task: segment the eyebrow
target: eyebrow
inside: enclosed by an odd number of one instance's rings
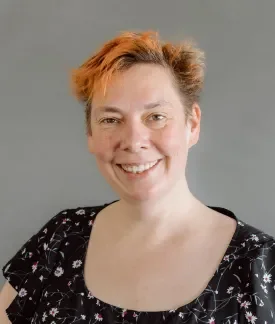
[[[144,105],[144,109],[148,110],[151,109],[165,105],[171,105],[168,101],[162,100],[160,100],[155,102],[149,103]],[[120,108],[113,106],[101,106],[97,109],[101,112],[109,112],[118,113],[122,113],[122,110]]]

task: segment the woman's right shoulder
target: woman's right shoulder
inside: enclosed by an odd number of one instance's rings
[[[9,281],[18,293],[22,283],[31,273],[35,273],[39,270],[43,270],[43,277],[47,276],[59,256],[60,251],[65,238],[76,233],[83,234],[89,233],[91,226],[96,215],[103,206],[96,206],[92,207],[81,207],[65,209],[61,210],[52,217],[34,234],[28,239],[8,262],[2,268],[4,277]]]
[[[5,286],[12,294],[12,298],[6,298],[6,300],[13,301],[10,305],[7,313],[10,314],[12,321],[24,319],[30,319],[32,315],[31,311],[39,300],[41,292],[49,277],[56,265],[64,260],[74,247],[74,244],[65,248],[66,243],[70,237],[71,242],[75,242],[75,237],[88,237],[95,218],[97,214],[104,206],[95,206],[93,207],[80,207],[61,210],[47,221],[36,233],[31,236],[3,267],[2,270],[4,278],[8,281]],[[28,297],[31,292],[31,298]]]

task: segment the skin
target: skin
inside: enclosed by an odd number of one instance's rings
[[[123,72],[116,75],[109,84],[106,95],[98,92],[94,96],[92,104],[91,123],[92,135],[88,136],[88,143],[89,151],[95,156],[99,169],[107,181],[120,196],[119,209],[124,210],[124,214],[131,213],[135,219],[141,219],[149,221],[154,219],[161,223],[169,214],[178,215],[182,219],[184,214],[188,214],[193,207],[198,207],[198,201],[191,193],[187,184],[185,171],[189,149],[198,142],[200,130],[201,112],[198,104],[193,105],[191,118],[186,121],[183,105],[178,92],[173,84],[171,75],[168,70],[160,66],[144,64],[138,64]],[[157,160],[161,159],[157,166],[143,177],[129,176],[119,168],[117,164],[141,164]]]
[[[95,157],[100,171],[121,199],[103,209],[96,218],[90,239],[85,262],[85,283],[97,298],[114,305],[129,309],[152,311],[171,309],[190,302],[202,292],[217,268],[237,227],[235,221],[212,210],[195,198],[188,188],[185,171],[189,150],[198,142],[200,130],[201,112],[199,105],[195,103],[192,107],[191,117],[186,121],[184,106],[169,71],[160,66],[139,64],[115,76],[108,85],[106,94],[96,93],[92,101],[91,127],[92,133],[88,137],[88,148]],[[145,175],[130,175],[121,170],[120,164],[141,164],[160,159],[160,162]]]
[[[87,137],[89,151],[94,155],[101,173],[119,196],[121,200],[103,209],[96,218],[89,244],[85,266],[85,279],[87,287],[99,298],[112,304],[140,310],[158,310],[171,309],[189,302],[203,290],[215,271],[223,256],[235,230],[235,221],[212,211],[203,204],[190,192],[186,178],[186,165],[189,151],[199,140],[201,117],[201,110],[196,102],[192,107],[191,117],[186,121],[183,103],[172,81],[172,77],[168,70],[160,66],[140,64],[114,76],[109,85],[105,96],[100,92],[96,92],[92,102],[91,126],[92,134]],[[0,322],[9,323],[5,311],[15,297],[17,293],[7,281],[0,295]],[[141,164],[157,160],[158,164],[143,175],[133,175],[125,173],[118,165],[123,164]]]

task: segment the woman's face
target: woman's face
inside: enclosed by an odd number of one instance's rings
[[[88,137],[88,144],[90,152],[94,154],[99,168],[102,174],[122,199],[146,200],[153,198],[160,198],[166,193],[170,191],[181,181],[185,181],[185,170],[188,152],[189,148],[197,142],[199,134],[200,122],[200,108],[195,104],[193,108],[193,117],[186,123],[183,105],[177,92],[173,85],[170,73],[161,66],[146,64],[133,65],[130,69],[115,75],[108,86],[105,97],[102,93],[95,93],[92,103],[91,123],[92,135]]]

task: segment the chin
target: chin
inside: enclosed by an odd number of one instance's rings
[[[129,193],[122,195],[127,199],[129,199],[138,202],[145,202],[150,200],[154,198],[156,196],[151,193],[146,192],[142,191],[140,192],[127,192]]]
[[[157,200],[161,199],[161,198],[165,193],[163,189],[160,185],[159,182],[156,187],[156,184],[149,188],[149,187],[145,188],[141,186],[140,188],[129,188],[129,190],[125,190],[125,188],[121,189],[116,191],[121,198],[121,199],[130,200],[137,203],[140,202],[140,203],[145,202]]]
[[[112,188],[113,190],[121,199],[130,200],[134,202],[142,202],[158,200],[165,196],[174,186],[174,181],[177,182],[176,176],[173,182],[170,176],[165,173],[164,163],[159,163],[156,165],[148,172],[140,174],[133,174],[123,171],[119,168],[117,166],[115,167],[111,164],[100,165],[100,169],[101,173]]]

